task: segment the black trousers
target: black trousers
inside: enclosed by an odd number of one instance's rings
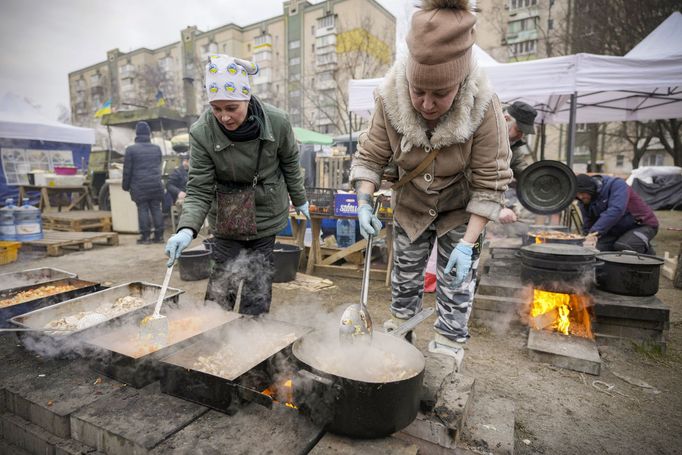
[[[157,241],[163,239],[164,227],[164,223],[161,206],[162,204],[162,199],[148,201],[136,202],[138,217],[139,227],[142,239],[149,239],[153,221],[154,233],[154,237]]]
[[[214,265],[210,275],[205,300],[215,302],[228,310],[234,310],[238,291],[241,282],[241,296],[238,313],[256,315],[269,312],[272,296],[273,252],[275,241],[275,235],[259,239],[247,241],[214,238],[213,253]]]
[[[655,251],[650,242],[656,234],[658,229],[646,225],[642,225],[630,230],[619,236],[615,236],[607,234],[599,238],[596,246],[599,251],[634,251],[638,253],[654,255]]]

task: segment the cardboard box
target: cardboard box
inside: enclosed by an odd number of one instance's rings
[[[357,198],[356,194],[350,193],[344,193],[340,194],[336,194],[335,197],[334,211],[334,215],[339,216],[356,216],[358,207],[357,204]]]

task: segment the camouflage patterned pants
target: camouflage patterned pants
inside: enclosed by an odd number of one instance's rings
[[[467,226],[463,224],[437,239],[438,243],[436,300],[437,304],[437,320],[434,325],[436,331],[449,338],[455,339],[468,337],[468,329],[467,325],[471,312],[475,288],[475,280],[480,254],[481,236],[474,248],[472,270],[460,286],[454,289],[451,284],[454,278],[454,271],[446,277],[444,271],[452,251],[464,234]],[[393,242],[394,258],[392,274],[392,298],[391,311],[396,317],[404,319],[411,317],[421,309],[424,286],[424,275],[429,256],[437,236],[433,225],[412,243],[405,232],[394,219],[394,238]]]

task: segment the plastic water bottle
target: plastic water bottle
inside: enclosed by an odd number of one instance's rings
[[[337,222],[337,236],[336,234],[337,245],[341,248],[347,248],[355,243],[355,226],[356,220],[343,219],[339,219]]]
[[[5,199],[5,206],[0,209],[0,240],[11,241],[17,240],[15,221],[15,212],[17,208],[12,198]]]
[[[17,240],[20,241],[39,240],[43,238],[41,215],[40,209],[39,209],[28,204],[27,203],[15,210],[15,223]]]

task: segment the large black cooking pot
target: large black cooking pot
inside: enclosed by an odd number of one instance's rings
[[[570,167],[558,161],[548,160],[541,160],[532,164],[519,175],[517,183],[517,196],[522,205],[528,210],[537,214],[551,214],[560,212],[569,206],[575,198],[576,192],[576,177]]]
[[[660,268],[665,261],[658,257],[627,251],[622,252],[604,252],[597,254],[597,258],[604,263],[597,267],[597,287],[602,290],[620,295],[637,296],[650,296],[656,294],[659,288]]]
[[[595,256],[596,251],[585,247],[567,244],[544,243],[524,246],[520,248],[519,253],[521,260],[521,281],[525,284],[530,284],[535,287],[553,292],[568,292],[577,288],[588,288],[592,286],[594,280]]]
[[[528,240],[527,244],[544,243],[553,243],[562,244],[577,245],[582,246],[585,240],[585,238],[581,236],[576,238],[556,238],[539,235],[539,233],[528,233]],[[538,237],[540,238],[540,242],[538,242]]]
[[[302,368],[295,384],[297,405],[314,420],[325,425],[327,430],[334,433],[357,438],[372,438],[385,437],[406,427],[415,419],[419,409],[425,362],[422,353],[403,338],[374,331],[371,345],[356,343],[350,347],[340,344],[335,337],[330,338],[321,334],[313,334],[297,341],[293,347],[293,353]],[[389,381],[379,376],[373,377],[364,367],[386,361],[394,367],[393,372],[400,371],[402,366],[407,366],[404,376],[391,374]]]

